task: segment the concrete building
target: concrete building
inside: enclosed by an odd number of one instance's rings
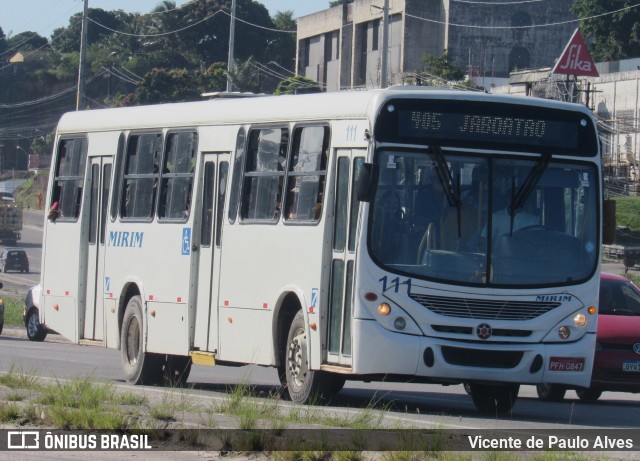
[[[572,0],[542,0],[535,2],[518,2],[505,6],[504,0],[484,0],[477,3],[459,0],[389,0],[388,66],[389,84],[415,83],[424,67],[422,58],[425,54],[439,56],[446,50],[452,62],[474,76],[489,79],[508,76],[512,70],[553,66],[577,26],[576,18],[571,12]],[[357,88],[379,87],[383,28],[382,20],[384,0],[356,0],[352,3],[334,7],[298,19],[297,46],[297,73],[319,82],[326,91]]]

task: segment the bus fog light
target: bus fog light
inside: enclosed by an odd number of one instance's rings
[[[394,327],[398,330],[404,330],[406,327],[406,320],[402,317],[396,317],[394,321]]]
[[[378,307],[378,311],[380,315],[385,316],[389,315],[391,311],[391,307],[388,303],[382,302],[384,303],[380,303]]]
[[[564,340],[568,339],[570,336],[570,331],[569,327],[565,326],[561,326],[558,330],[559,337]]]
[[[573,320],[575,325],[578,327],[582,327],[586,326],[587,323],[587,319],[585,315],[581,313],[580,313],[576,315]]]

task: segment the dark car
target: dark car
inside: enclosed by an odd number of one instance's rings
[[[627,278],[613,274],[601,273],[601,280],[597,340],[591,384],[588,389],[582,388],[575,389],[578,396],[582,401],[596,401],[601,395],[603,391],[640,392],[640,289]],[[550,401],[559,401],[563,399],[567,388],[561,385],[549,384],[537,385],[537,392],[540,399]]]
[[[5,272],[12,270],[27,273],[29,273],[29,263],[27,255],[23,249],[15,248],[8,248],[4,250],[0,256],[0,271]]]

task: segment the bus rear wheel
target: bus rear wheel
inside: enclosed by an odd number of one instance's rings
[[[142,302],[140,296],[136,295],[131,298],[128,302],[123,319],[121,331],[121,358],[124,376],[128,383],[137,385],[142,384],[152,385],[162,382],[162,360],[164,356],[144,352],[143,335],[143,315]]]
[[[488,384],[470,383],[470,391],[473,402],[479,411],[490,413],[506,413],[511,410],[516,401],[520,386],[517,384]]]
[[[289,331],[283,364],[285,369],[282,377],[289,396],[292,401],[303,404],[319,400],[328,400],[344,386],[345,378],[339,375],[309,369],[307,337],[302,310],[297,312],[291,324]]]

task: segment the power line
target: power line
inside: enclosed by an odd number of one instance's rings
[[[94,20],[89,17],[88,20],[97,25],[113,33],[126,36],[142,38],[157,37],[165,36],[179,33],[189,29],[207,21],[218,14],[225,11],[221,9],[208,16],[194,23],[179,29],[171,31],[154,34],[137,34],[116,30],[102,24]]]
[[[485,26],[465,24],[460,24],[425,18],[409,14],[405,11],[404,16],[419,20],[453,27],[476,29],[500,30],[529,29],[564,25],[611,15],[632,9],[640,6],[640,2],[614,11],[603,13],[585,18],[581,18],[573,20],[562,21],[554,23],[517,26]]]

